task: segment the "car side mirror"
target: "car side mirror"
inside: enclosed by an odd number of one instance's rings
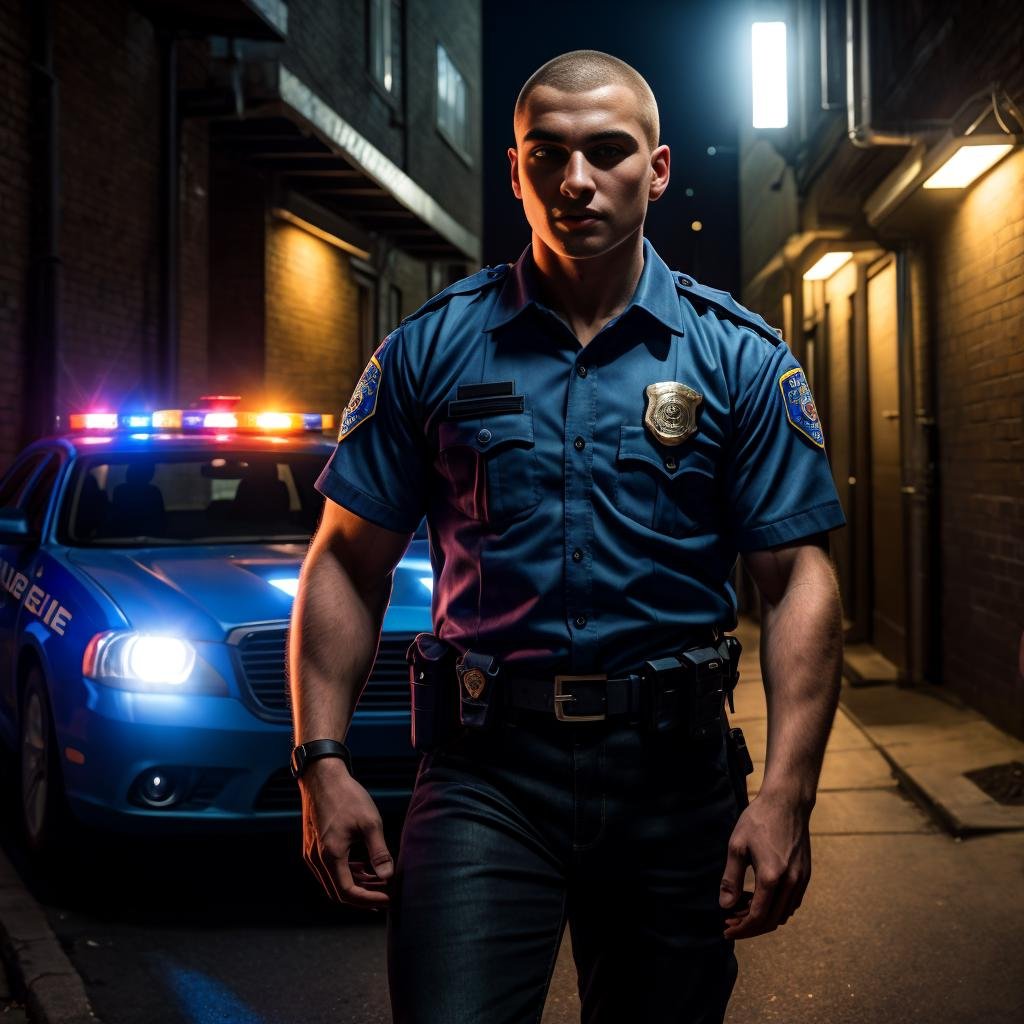
[[[32,532],[29,526],[27,515],[23,510],[11,508],[0,509],[0,543],[13,544],[23,544],[32,539]]]

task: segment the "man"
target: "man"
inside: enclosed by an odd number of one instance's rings
[[[441,671],[428,697],[452,695],[461,719],[422,761],[396,866],[382,836],[380,817],[336,743],[301,773],[305,857],[329,893],[351,906],[389,909],[389,982],[396,1021],[436,1024],[499,1024],[539,1020],[564,925],[570,926],[585,1021],[721,1021],[736,975],[734,940],[773,931],[798,908],[811,873],[808,822],[838,692],[841,611],[823,535],[843,523],[813,402],[799,366],[775,332],[728,297],[669,270],[641,233],[648,205],[669,185],[669,148],[659,144],[658,105],[637,71],[608,54],[577,50],[548,62],[524,85],[515,110],[510,182],[532,228],[532,242],[514,266],[484,271],[442,292],[385,338],[346,409],[337,450],[317,484],[329,500],[302,573],[292,628],[291,678],[297,744],[342,739],[373,658],[394,569],[423,513],[428,517],[434,575],[434,647],[462,656],[459,672]],[[739,551],[763,598],[762,662],[768,699],[768,743],[763,785],[744,811],[730,783],[723,727],[694,731],[686,696],[645,673],[678,651],[708,651],[735,622],[735,597],[728,580]],[[748,865],[756,879],[749,909],[739,901]],[[355,845],[365,845],[368,861],[349,861]],[[655,722],[650,708],[677,710]]]

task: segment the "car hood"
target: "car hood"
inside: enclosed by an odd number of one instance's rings
[[[117,604],[132,627],[141,631],[168,631],[197,640],[221,640],[232,630],[245,624],[287,619],[291,613],[294,594],[306,545],[269,544],[265,545],[227,545],[195,548],[161,547],[125,550],[79,548],[68,551],[68,560],[95,583]],[[393,590],[383,629],[388,632],[411,633],[429,630],[432,575],[426,541],[413,541],[396,570]]]

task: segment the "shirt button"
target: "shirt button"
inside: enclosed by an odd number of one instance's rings
[[[588,371],[586,365],[580,364],[577,367],[577,373],[579,377],[583,378],[587,376]]]
[[[582,560],[583,556],[583,550],[576,548],[572,553],[572,557],[573,561],[578,562]]]
[[[575,625],[579,628],[583,628],[587,625],[587,620],[585,616],[581,615],[575,619]]]
[[[484,428],[479,431],[477,435],[477,439],[479,443],[484,444],[488,443],[492,435],[489,429]]]
[[[678,464],[675,458],[670,457],[665,460],[665,466],[667,470],[673,471],[676,469]]]
[[[581,436],[577,436],[574,441],[574,446],[577,451],[582,451],[585,447],[585,441]]]

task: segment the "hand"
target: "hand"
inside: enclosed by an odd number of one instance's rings
[[[300,781],[303,812],[303,857],[330,897],[342,903],[362,909],[381,910],[390,905],[386,887],[393,874],[393,861],[384,839],[381,817],[369,793],[351,776],[342,759],[324,758],[309,764]],[[349,860],[353,846],[361,841],[368,854],[369,861]]]
[[[748,806],[737,821],[730,839],[727,863],[721,884],[720,905],[724,909],[736,908],[735,913],[725,917],[724,938],[743,939],[770,932],[784,924],[800,905],[810,879],[811,857],[807,811],[791,800],[762,791]],[[755,888],[749,908],[743,907],[740,897],[747,864],[754,866]]]

